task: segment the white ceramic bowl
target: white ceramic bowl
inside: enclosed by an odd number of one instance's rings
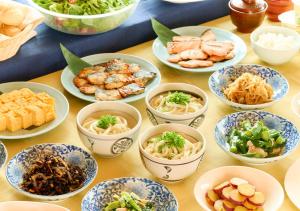
[[[299,180],[300,176],[300,170],[299,172],[300,166],[300,159],[297,159],[289,168],[285,176],[284,184],[285,188],[287,194],[290,199],[298,209],[299,211],[300,209],[300,197],[299,199],[300,193],[300,184]]]
[[[147,94],[145,100],[147,108],[147,114],[151,122],[155,125],[167,123],[176,123],[181,124],[188,125],[195,128],[199,127],[203,121],[205,117],[205,113],[208,107],[208,97],[206,93],[201,89],[196,86],[184,83],[164,83],[159,86],[151,91]],[[151,99],[156,96],[160,94],[169,91],[180,91],[190,93],[203,99],[204,104],[202,109],[197,112],[188,114],[180,115],[175,115],[167,114],[158,111],[153,108],[150,104]]]
[[[146,169],[152,174],[162,180],[170,182],[176,182],[186,178],[194,173],[197,169],[199,165],[203,158],[206,148],[206,140],[200,132],[193,128],[185,125],[177,124],[171,123],[173,124],[163,124],[153,127],[149,129],[140,137],[139,142],[139,149],[141,158]],[[161,134],[166,131],[173,131],[185,134],[187,134],[192,137],[196,140],[201,141],[203,145],[200,151],[196,154],[187,158],[178,160],[170,160],[156,157],[146,152],[143,147],[143,143],[148,140],[152,137]]]
[[[266,197],[266,201],[263,207],[265,211],[274,211],[278,210],[281,206],[284,200],[284,193],[283,189],[278,181],[274,177],[267,173],[263,171],[253,168],[242,166],[225,166],[223,167],[215,168],[203,174],[198,180],[195,185],[194,190],[194,194],[197,201],[204,211],[210,211],[213,209],[207,203],[205,197],[207,191],[217,185],[221,183],[234,177],[238,177],[247,180],[251,184],[255,186],[257,190],[263,193]]]
[[[251,40],[251,44],[254,51],[258,56],[260,59],[270,64],[274,65],[278,65],[283,64],[289,61],[296,55],[300,48],[300,35],[295,31],[291,29],[285,27],[273,26],[267,26],[263,27],[260,27],[253,32],[252,33],[250,38]],[[295,37],[295,40],[294,47],[290,49],[279,50],[275,50],[264,47],[258,44],[257,43],[258,36],[263,33],[268,33],[266,32],[275,33],[279,33],[287,36],[291,36]]]
[[[39,202],[23,201],[7,201],[5,202],[0,202],[0,210],[5,211],[21,211],[19,210],[26,211],[42,211],[40,210],[47,211],[70,211],[69,209],[53,204]]]
[[[120,102],[103,101],[95,103],[89,105],[80,110],[77,116],[77,128],[81,139],[84,145],[92,151],[92,152],[104,157],[114,157],[119,155],[128,150],[132,145],[137,135],[141,125],[142,119],[140,112],[132,106],[128,104]],[[114,135],[103,135],[95,134],[82,127],[83,121],[92,114],[101,111],[106,111],[121,112],[125,113],[133,118],[137,122],[133,128],[126,132]]]

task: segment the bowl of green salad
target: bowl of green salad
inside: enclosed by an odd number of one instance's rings
[[[268,112],[260,111],[248,111],[244,112],[239,112],[228,115],[218,122],[215,129],[215,136],[217,144],[227,153],[234,158],[246,163],[254,165],[260,165],[269,163],[283,159],[292,153],[298,147],[300,135],[298,130],[293,123],[284,118]]]
[[[135,10],[140,0],[28,0],[31,6],[33,7],[43,14],[45,18],[44,22],[50,27],[56,30],[66,33],[77,35],[91,35],[105,32],[116,28],[122,24]]]

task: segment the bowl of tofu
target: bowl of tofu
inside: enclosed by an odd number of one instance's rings
[[[29,82],[11,82],[7,83],[4,83],[0,85],[0,138],[3,139],[18,139],[27,138],[43,134],[57,127],[66,117],[69,111],[69,104],[64,95],[57,90],[44,84]]]

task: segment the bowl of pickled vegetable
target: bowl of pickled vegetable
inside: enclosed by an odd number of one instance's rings
[[[218,122],[215,129],[215,136],[217,144],[227,153],[233,157],[243,162],[250,164],[264,164],[280,160],[286,157],[295,150],[299,142],[300,135],[299,132],[293,123],[284,118],[267,112],[259,111],[249,111],[245,112],[239,112],[228,115]]]
[[[135,10],[138,4],[139,0],[66,0],[28,0],[31,6],[32,6],[45,16],[44,22],[50,27],[56,30],[66,33],[78,35],[89,35],[101,33],[114,29],[122,24]]]

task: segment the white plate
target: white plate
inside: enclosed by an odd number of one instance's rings
[[[0,132],[0,139],[20,139],[32,137],[40,135],[52,130],[60,124],[61,124],[68,114],[69,110],[69,104],[66,98],[62,93],[55,89],[51,87],[44,84],[37,83],[31,82],[10,82],[6,83],[0,84],[0,91],[4,93],[9,92],[13,90],[24,88],[28,88],[35,92],[46,92],[55,99],[55,103],[56,119],[50,122],[40,126],[29,130],[29,129],[20,130],[15,132],[5,131]]]
[[[299,93],[295,95],[292,99],[291,105],[293,113],[294,112],[300,119],[300,91]]]
[[[91,64],[98,64],[106,62],[112,59],[118,58],[123,60],[129,63],[135,63],[141,66],[142,70],[149,71],[156,73],[156,77],[148,84],[146,85],[144,93],[137,95],[133,95],[122,99],[117,101],[125,102],[127,103],[139,100],[145,97],[148,92],[152,89],[159,85],[161,77],[159,70],[151,63],[139,57],[124,54],[116,53],[105,53],[101,54],[96,54],[81,58]],[[74,85],[73,80],[75,76],[71,71],[68,66],[63,70],[61,77],[61,82],[64,88],[71,94],[83,100],[91,102],[97,102],[97,101],[94,95],[86,95],[80,92],[78,88]]]
[[[180,66],[180,65],[168,62],[168,59],[170,56],[167,51],[167,49],[157,37],[152,46],[152,50],[155,56],[163,63],[173,68],[184,71],[191,72],[212,72],[223,68],[229,66],[234,65],[240,62],[245,56],[247,52],[247,47],[243,40],[236,35],[228,31],[217,28],[212,27],[200,26],[188,26],[174,29],[173,31],[181,35],[199,36],[206,30],[210,29],[216,34],[217,40],[221,41],[224,40],[232,41],[235,45],[234,51],[235,55],[233,59],[222,62],[214,63],[213,67],[201,68],[185,68]]]
[[[294,162],[290,168],[288,170],[286,174],[284,184],[287,194],[290,199],[299,210],[300,208],[300,159],[298,159],[298,160]]]
[[[251,184],[255,186],[258,191],[264,193],[266,199],[265,203],[263,207],[265,211],[274,211],[279,210],[284,200],[284,193],[283,189],[278,181],[274,177],[267,173],[263,171],[253,168],[242,166],[225,166],[223,167],[215,168],[203,174],[198,180],[194,188],[194,194],[197,201],[200,206],[206,211],[211,211],[211,208],[206,201],[205,196],[207,191],[217,185],[221,183],[234,177],[238,177],[247,180]]]
[[[26,211],[42,211],[40,210],[47,211],[70,211],[69,209],[53,204],[39,202],[23,201],[7,201],[5,202],[0,202],[0,210],[5,211],[21,211],[19,210]]]

